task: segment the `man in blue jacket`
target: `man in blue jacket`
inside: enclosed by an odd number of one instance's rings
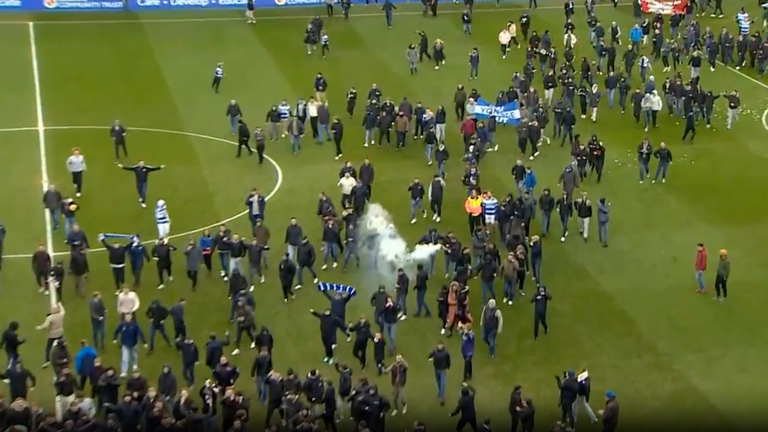
[[[138,359],[137,346],[140,342],[147,348],[146,338],[138,324],[133,318],[133,314],[125,314],[121,323],[116,328],[113,335],[113,343],[120,343],[121,347],[121,370],[120,377],[127,377],[128,368],[134,370],[138,368]]]
[[[83,389],[84,388],[88,378],[92,375],[94,369],[95,361],[97,357],[97,353],[95,349],[89,346],[86,340],[82,340],[80,343],[80,348],[75,357],[75,370],[79,378],[79,388]]]

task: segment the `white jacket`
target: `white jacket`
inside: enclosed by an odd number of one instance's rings
[[[128,293],[122,293],[118,294],[117,299],[117,309],[118,313],[124,314],[131,313],[135,313],[139,309],[140,305],[140,301],[137,294],[133,291],[129,291]]]
[[[651,97],[651,110],[656,111],[661,111],[663,107],[663,105],[662,98],[658,95],[656,91],[654,91]]]

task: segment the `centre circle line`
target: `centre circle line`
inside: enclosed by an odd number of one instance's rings
[[[130,130],[186,136],[219,142],[237,146],[238,143],[225,139],[196,133],[152,128],[130,127]],[[194,234],[228,223],[248,214],[248,209],[225,219],[203,227],[177,234],[171,235],[167,238],[171,239],[188,236]],[[282,185],[284,177],[280,165],[268,155],[263,156],[275,169],[277,176],[275,184],[272,190],[265,198],[267,201],[276,195]],[[104,130],[110,128],[103,126],[46,126],[43,130]],[[17,128],[4,128],[0,129],[0,133],[5,133],[27,131],[37,131],[38,127],[21,127]],[[3,258],[31,258],[33,254],[10,254],[8,255],[3,255]],[[70,252],[54,252],[50,256],[61,256],[68,255]],[[89,253],[106,251],[105,247],[104,248],[89,249]],[[155,240],[143,241],[142,244],[153,244]]]

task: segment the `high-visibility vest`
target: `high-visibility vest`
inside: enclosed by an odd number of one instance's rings
[[[480,197],[475,198],[469,197],[465,200],[464,208],[466,213],[473,216],[477,216],[481,215],[482,211],[482,207],[481,205],[482,201]]]

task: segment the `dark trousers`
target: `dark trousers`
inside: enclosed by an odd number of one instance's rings
[[[685,140],[690,132],[691,135],[691,142],[695,138],[696,132],[695,128],[693,127],[686,126],[682,139]]]
[[[115,159],[118,160],[120,159],[119,150],[122,148],[124,156],[127,158],[128,156],[127,147],[125,141],[119,143],[117,142],[114,143],[114,149]]]
[[[265,427],[268,428],[271,424],[271,420],[276,410],[277,411],[281,420],[283,420],[285,417],[283,410],[281,409],[282,401],[281,399],[275,399],[277,400],[270,399],[267,404],[267,410],[265,422]]]
[[[250,339],[252,343],[255,342],[255,335],[253,326],[245,326],[239,325],[236,331],[235,346],[239,349],[242,338],[244,332]]]
[[[122,288],[125,283],[125,266],[121,267],[112,267],[111,269],[116,291],[118,291]]]
[[[211,86],[211,88],[215,90],[216,93],[218,93],[221,82],[221,78],[217,77],[214,77]]]
[[[133,284],[134,288],[139,287],[141,280],[141,275],[143,267],[143,261],[139,261],[139,262],[135,267],[132,263],[132,273],[134,281],[134,283]]]
[[[434,199],[430,200],[430,208],[433,213],[439,217],[443,216],[442,215],[442,199]]]
[[[513,414],[511,421],[511,432],[517,432],[517,429],[519,424],[519,420],[518,416],[514,415]]]
[[[464,358],[463,370],[463,380],[466,381],[471,380],[473,375],[473,360],[472,356],[469,356]]]
[[[715,283],[714,285],[716,293],[716,298],[720,298],[722,293],[722,298],[727,298],[727,280],[718,274],[715,279]]]
[[[210,272],[212,271],[212,256],[209,252],[209,254],[205,254],[203,255],[203,259],[204,265],[207,271]]]
[[[459,120],[463,120],[463,119],[465,115],[465,105],[462,103],[456,103],[455,106],[455,113],[458,121]]]
[[[264,145],[256,145],[256,150],[258,158],[258,163],[259,165],[263,164],[265,147]]]
[[[72,172],[71,174],[72,178],[72,182],[74,186],[76,193],[80,193],[82,192],[83,180],[83,173],[84,172],[81,171],[77,172]]]
[[[198,283],[198,272],[199,271],[196,270],[192,271],[187,271],[187,276],[190,281],[191,281],[192,285],[192,290],[194,291],[195,290]]]
[[[282,291],[284,298],[284,300],[288,300],[290,296],[293,296],[291,282],[286,283],[282,281],[281,285]]]
[[[322,343],[324,350],[324,357],[328,358],[332,358],[333,356],[333,346],[335,343],[335,341],[329,338],[321,338]]]
[[[312,137],[315,138],[318,136],[318,117],[310,117],[310,125],[312,133]]]
[[[354,343],[352,351],[353,357],[357,359],[360,363],[361,368],[365,370],[367,359],[367,340],[363,340],[361,341],[359,340]]]
[[[240,157],[242,152],[242,148],[248,149],[247,150],[249,154],[253,154],[253,150],[252,149],[249,145],[249,137],[240,137],[238,143],[237,157]]]
[[[458,431],[463,431],[464,428],[468,425],[470,426],[473,431],[477,431],[477,422],[475,417],[471,417],[467,418],[462,415],[459,420],[457,424],[456,429]]]
[[[154,348],[154,341],[156,332],[160,334],[168,346],[170,346],[170,340],[167,335],[165,327],[162,323],[157,324],[153,323],[150,323],[149,334],[148,333],[149,343],[149,349],[151,352]]]
[[[172,276],[172,266],[171,262],[165,262],[157,261],[157,272],[159,281],[159,285],[164,285],[165,281],[164,276],[166,272],[169,278],[173,277]]]
[[[333,140],[335,145],[336,155],[338,157],[342,155],[341,140],[341,138],[334,137]]]
[[[194,364],[184,364],[182,368],[182,376],[186,383],[187,387],[191,387],[195,381],[194,368]]]
[[[326,9],[327,15],[328,17],[332,17],[334,13],[334,9],[333,4],[326,4]]]
[[[546,322],[546,314],[539,312],[535,312],[534,319],[534,336],[535,340],[538,337],[539,327],[540,326],[544,328],[545,333],[549,332],[548,331],[548,326]],[[570,412],[570,405],[568,408]]]
[[[383,142],[383,139],[386,138],[386,141],[388,145],[391,143],[391,134],[390,129],[387,129],[379,128],[379,139],[378,137],[379,146],[381,146]]]
[[[178,340],[183,339],[185,339],[187,336],[186,326],[184,322],[178,322],[173,324],[174,328],[174,339]]]
[[[570,428],[573,429],[575,425],[575,418],[573,412],[573,403],[562,403],[561,408],[562,413],[561,417],[561,421],[563,424],[567,423]]]
[[[407,132],[404,132],[396,131],[396,146],[398,149],[403,148],[405,148],[405,144]]]
[[[482,219],[481,215],[468,215],[468,219],[470,235],[474,233],[476,228],[481,226],[482,224]]]

